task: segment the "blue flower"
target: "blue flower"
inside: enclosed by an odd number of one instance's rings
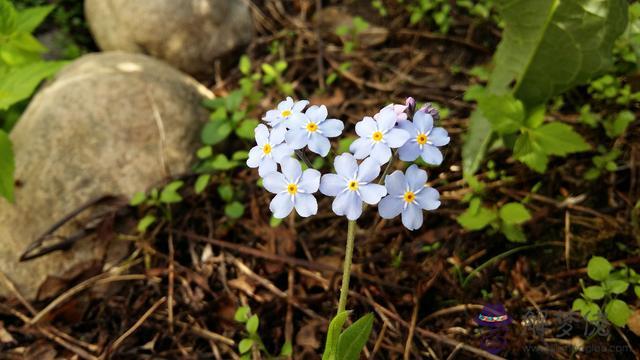
[[[287,97],[286,99],[278,104],[277,109],[267,111],[266,115],[263,119],[274,129],[278,129],[278,131],[284,131],[290,127],[289,121],[293,115],[300,113],[308,105],[309,101],[303,100],[295,102],[291,97]]]
[[[345,153],[336,157],[334,161],[334,166],[337,174],[326,174],[322,176],[320,184],[320,192],[328,196],[335,196],[332,206],[333,211],[338,215],[345,215],[350,220],[355,220],[360,217],[362,210],[362,202],[373,205],[379,202],[382,197],[386,195],[387,191],[385,187],[381,185],[370,183],[380,174],[380,166],[377,161],[371,158],[367,158],[359,166],[353,154]]]
[[[284,139],[284,132],[274,130],[270,132],[264,124],[259,124],[254,130],[257,146],[253,147],[249,152],[249,156],[246,162],[247,166],[251,168],[258,168],[259,175],[263,177],[277,170],[277,163],[281,163],[284,159],[290,157],[293,153],[293,151],[287,144],[283,143]]]
[[[292,158],[287,158],[282,161],[281,166],[282,172],[273,172],[269,174],[264,178],[263,183],[265,189],[272,193],[276,194],[270,204],[270,208],[275,218],[283,218],[290,214],[294,207],[299,215],[303,217],[308,217],[316,214],[318,209],[318,205],[315,198],[312,194],[318,190],[320,179],[320,172],[314,169],[308,169],[303,172],[300,163],[296,160]]]
[[[378,204],[379,212],[382,218],[390,219],[402,214],[402,222],[405,227],[410,230],[414,230],[420,228],[423,222],[423,217],[422,210],[435,210],[440,206],[439,195],[438,191],[430,187],[426,186],[427,176],[427,172],[420,169],[414,164],[409,167],[406,171],[406,175],[398,170],[385,177],[385,185],[389,195],[385,196]]]
[[[391,157],[391,148],[397,148],[405,144],[409,138],[409,133],[402,129],[394,127],[397,120],[397,114],[392,107],[387,107],[377,114],[377,121],[370,117],[366,117],[361,121],[356,124],[356,132],[359,137],[350,145],[350,150],[354,155],[356,159],[363,159],[368,156],[374,159],[381,165],[389,161]]]
[[[307,109],[305,114],[299,113],[294,114],[290,121],[290,127],[285,136],[286,142],[295,150],[308,146],[309,150],[323,157],[327,155],[331,146],[328,138],[339,136],[342,132],[344,128],[343,122],[337,119],[326,119],[328,114],[326,106],[312,106]]]
[[[450,139],[446,130],[440,127],[433,128],[433,116],[421,111],[417,111],[413,118],[413,122],[407,120],[398,122],[398,127],[407,131],[410,135],[409,139],[399,150],[399,158],[404,161],[415,161],[420,155],[426,163],[433,165],[440,165],[443,160],[443,156],[438,147],[449,144]]]

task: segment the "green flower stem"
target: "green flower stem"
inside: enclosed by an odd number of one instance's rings
[[[346,310],[346,305],[348,294],[352,260],[354,245],[356,225],[356,221],[349,221],[348,224],[347,242],[346,245],[344,262],[343,267],[343,271],[342,282],[339,301],[337,314],[339,314]]]

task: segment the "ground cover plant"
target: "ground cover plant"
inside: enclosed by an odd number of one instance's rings
[[[10,354],[51,350],[61,356],[132,358],[334,359],[573,358],[634,359],[640,355],[640,125],[637,120],[640,89],[640,4],[621,0],[367,1],[275,1],[252,1],[257,38],[234,65],[206,83],[217,97],[203,104],[212,114],[202,130],[192,169],[151,189],[141,189],[127,207],[128,231],[106,227],[104,231],[132,244],[133,251],[117,269],[143,275],[102,293],[82,292],[66,298],[65,289],[50,298],[27,304],[16,299],[0,305],[0,350]],[[335,5],[352,19],[333,24],[322,16]],[[389,30],[384,41],[373,44],[366,39],[374,27]],[[55,311],[46,311],[47,323],[24,325],[53,303]],[[13,180],[0,180],[0,193],[6,196]],[[88,280],[80,273],[64,289]],[[10,161],[0,155],[0,169],[8,169]]]

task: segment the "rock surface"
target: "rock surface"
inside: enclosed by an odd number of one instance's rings
[[[85,13],[87,21],[96,42],[102,50],[116,50],[147,54],[163,60],[186,72],[195,76],[212,74],[214,67],[214,61],[246,45],[251,41],[253,28],[250,12],[245,2],[240,0],[85,0]]]
[[[70,250],[55,252],[31,261],[19,263],[18,258],[29,245],[56,222],[88,201],[107,194],[128,196],[157,184],[168,175],[186,171],[190,163],[199,131],[209,115],[201,105],[203,98],[211,97],[210,92],[196,81],[162,62],[144,55],[113,52],[85,55],[60,71],[53,81],[38,92],[11,133],[16,158],[16,202],[12,205],[0,198],[0,268],[28,299],[36,298],[39,291],[52,292],[40,289],[41,284],[77,274],[102,263],[106,255],[123,243],[94,236],[77,242]],[[81,224],[70,224],[60,231],[65,234],[77,231]],[[7,295],[8,290],[0,281],[0,296]]]

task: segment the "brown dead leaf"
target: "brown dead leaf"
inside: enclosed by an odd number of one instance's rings
[[[632,332],[638,336],[640,336],[640,309],[636,309],[632,314],[628,320],[627,325]]]
[[[57,353],[53,345],[48,342],[44,340],[38,340],[27,348],[24,354],[24,359],[52,360],[56,358]]]
[[[341,89],[337,88],[333,93],[317,94],[310,98],[310,104],[323,104],[330,108],[332,107],[336,107],[342,104],[345,100],[344,93]]]
[[[296,335],[296,339],[295,343],[299,346],[309,349],[314,350],[318,349],[320,346],[320,341],[318,337],[318,333],[322,324],[319,320],[315,319],[310,321],[301,327],[299,331]]]

